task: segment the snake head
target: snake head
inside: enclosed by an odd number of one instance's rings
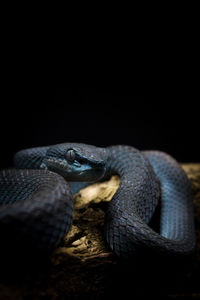
[[[66,143],[62,144],[59,144],[52,146],[47,150],[45,158],[41,167],[44,167],[63,176],[66,179],[70,181],[87,181],[91,182],[99,180],[104,176],[106,169],[105,167],[108,155],[106,149],[88,145],[75,143]]]

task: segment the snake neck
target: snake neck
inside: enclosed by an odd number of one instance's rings
[[[119,175],[120,179],[120,184],[118,189],[112,200],[109,204],[108,215],[110,211],[113,218],[113,210],[118,214],[126,214],[126,218],[128,217],[127,214],[135,214],[141,218],[145,223],[149,222],[153,214],[158,203],[159,196],[160,190],[160,185],[158,180],[154,172],[152,167],[149,162],[142,153],[138,150],[132,147],[126,146],[115,146],[109,147],[108,170],[109,175]],[[120,206],[121,211],[117,210]]]

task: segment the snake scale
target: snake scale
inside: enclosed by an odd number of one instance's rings
[[[105,219],[105,237],[109,246],[116,255],[123,258],[133,257],[135,253],[141,250],[145,250],[167,255],[184,255],[192,253],[195,248],[195,235],[192,192],[190,182],[180,165],[171,157],[165,153],[157,151],[140,151],[130,146],[119,145],[102,148],[84,144],[74,143],[64,143],[46,147],[40,147],[22,150],[16,153],[14,157],[14,168],[0,171],[0,231],[2,243],[6,243],[11,235],[15,237],[17,243],[32,245],[42,251],[55,248],[69,230],[72,224],[73,216],[73,209],[72,192],[78,187],[80,182],[94,182],[103,180],[114,174],[120,175],[120,184],[112,199],[108,204]],[[160,225],[159,233],[152,229],[149,224],[158,204],[159,196],[161,194]],[[74,182],[71,189],[69,182]]]

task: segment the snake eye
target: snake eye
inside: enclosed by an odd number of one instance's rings
[[[68,161],[72,163],[75,159],[75,153],[73,149],[69,149],[66,154],[66,157]]]

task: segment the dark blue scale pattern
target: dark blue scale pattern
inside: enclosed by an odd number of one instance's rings
[[[49,156],[61,158],[66,152],[66,147],[76,147],[77,155],[85,160],[92,166],[105,164],[106,170],[104,180],[113,174],[118,174],[120,178],[120,185],[112,200],[108,204],[105,220],[105,235],[110,248],[119,256],[125,258],[133,257],[135,253],[141,250],[149,250],[169,255],[187,255],[194,251],[195,245],[195,235],[192,194],[189,180],[179,164],[167,154],[156,151],[149,151],[141,152],[133,147],[125,146],[114,146],[106,148],[97,148],[93,146],[72,143],[74,144],[62,144],[49,147],[36,148],[19,151],[14,158],[15,167],[21,169],[4,170],[0,172],[0,233],[2,241],[4,237],[16,236],[18,241],[24,245],[29,242],[39,249],[50,249],[56,246],[68,231],[72,223],[73,211],[72,193],[76,192],[87,183],[71,183],[72,192],[66,181],[60,175],[41,168],[45,167],[45,159]],[[161,199],[160,232],[156,232],[148,225],[157,207],[160,193]]]

